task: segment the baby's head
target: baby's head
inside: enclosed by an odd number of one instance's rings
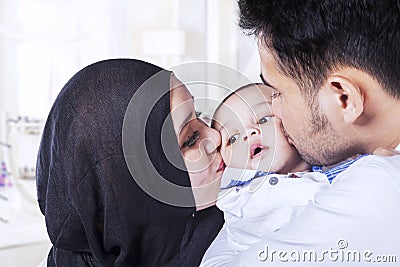
[[[262,84],[249,84],[238,89],[234,92],[227,96],[217,108],[213,116],[212,127],[220,132],[222,139],[220,151],[226,165],[234,168],[253,169],[283,173],[298,171],[298,166],[305,167],[302,160],[298,154],[296,149],[288,143],[287,138],[283,135],[280,125],[280,120],[273,116],[271,109],[271,90],[266,86]]]

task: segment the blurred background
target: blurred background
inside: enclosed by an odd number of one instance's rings
[[[0,0],[0,162],[0,246],[1,266],[36,266],[47,254],[50,246],[45,228],[45,223],[36,203],[35,180],[35,164],[42,128],[52,104],[62,87],[74,73],[86,66],[97,61],[110,58],[136,58],[151,62],[167,69],[171,69],[180,64],[199,61],[217,63],[239,71],[254,83],[259,81],[259,62],[255,39],[242,34],[237,25],[237,3],[232,0],[41,0]],[[195,97],[204,97],[221,98],[227,93],[205,86],[191,91]],[[197,103],[199,110],[212,115],[213,103]],[[221,74],[220,81],[231,79]]]

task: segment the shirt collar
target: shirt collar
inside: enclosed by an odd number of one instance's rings
[[[397,151],[400,151],[400,142],[396,148]]]
[[[256,171],[254,174],[247,178],[242,180],[238,179],[239,180],[231,179],[230,181],[227,185],[221,186],[220,190],[221,189],[228,189],[234,187],[244,186],[248,184],[252,181],[257,178],[266,176],[270,174],[274,174],[274,172],[268,172],[260,171]],[[244,169],[243,171],[245,171]]]
[[[333,179],[335,179],[338,174],[345,170],[356,161],[368,155],[369,154],[362,154],[356,158],[348,160],[339,164],[332,168],[325,171],[322,170],[322,166],[312,166],[312,171],[314,172],[318,172],[322,173],[326,175],[330,183],[332,183]]]

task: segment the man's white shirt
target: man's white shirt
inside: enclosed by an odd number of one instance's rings
[[[202,261],[202,266],[253,266],[257,265],[278,266],[294,264],[298,266],[381,266],[385,260],[385,266],[397,266],[400,259],[400,156],[385,157],[372,155],[360,159],[336,177],[328,189],[315,195],[315,201],[309,204],[301,215],[295,217],[286,225],[276,232],[266,234],[260,242],[241,252],[234,252],[227,244],[226,233],[224,228],[210,247]],[[387,263],[394,260],[398,263]],[[396,149],[400,151],[400,143]]]

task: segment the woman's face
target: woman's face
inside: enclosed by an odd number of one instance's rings
[[[171,114],[181,153],[182,153],[186,167],[188,171],[195,200],[197,209],[198,210],[214,205],[216,201],[220,186],[220,181],[225,166],[221,156],[216,148],[221,144],[221,138],[219,132],[209,127],[201,120],[196,117],[196,113],[194,108],[193,97],[185,86],[171,74]]]

